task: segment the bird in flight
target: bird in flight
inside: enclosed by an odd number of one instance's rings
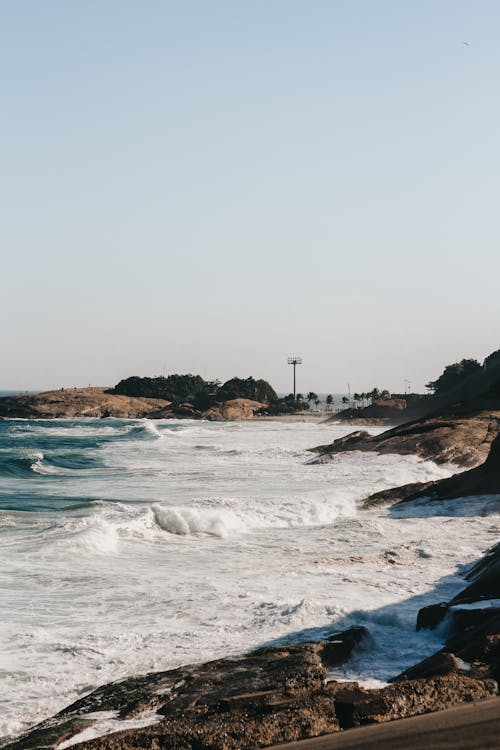
[[[471,46],[469,42],[465,41],[463,41],[463,44],[466,46]]]

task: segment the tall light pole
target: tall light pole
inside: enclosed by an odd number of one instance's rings
[[[291,357],[288,357],[288,364],[293,366],[293,389],[294,401],[296,398],[296,366],[302,364],[302,358],[295,356]]]

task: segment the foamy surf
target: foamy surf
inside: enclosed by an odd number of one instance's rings
[[[434,600],[449,600],[463,585],[456,567],[472,560],[496,540],[498,511],[479,505],[466,517],[467,503],[423,504],[398,510],[358,511],[361,499],[385,487],[449,476],[453,469],[407,457],[347,453],[322,466],[307,466],[309,447],[331,441],[349,430],[338,426],[271,423],[226,424],[155,420],[53,421],[46,422],[0,422],[0,594],[3,606],[0,641],[3,658],[0,674],[0,734],[13,734],[56,711],[98,685],[129,675],[240,653],[269,642],[317,636],[338,627],[366,624],[374,639],[337,675],[376,684],[429,654],[439,644],[440,634],[415,636],[414,625],[417,609]]]

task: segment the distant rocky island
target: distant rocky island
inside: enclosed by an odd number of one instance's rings
[[[58,390],[5,397],[0,399],[0,417],[33,419],[62,418],[178,418],[205,419],[219,421],[248,419],[257,414],[281,413],[287,414],[310,409],[307,402],[288,398],[280,399],[270,384],[264,380],[251,377],[244,379],[235,377],[222,384],[217,381],[206,381],[198,375],[174,375],[166,377],[130,377],[121,381],[114,387],[62,388]]]

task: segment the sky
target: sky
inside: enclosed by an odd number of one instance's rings
[[[301,391],[338,392],[387,388],[392,391],[420,390],[448,364],[469,356],[481,360],[499,346],[500,198],[500,4],[494,0],[176,0],[0,0],[0,213],[2,337],[0,379],[1,389],[39,389],[88,385],[112,385],[125,376],[192,372],[207,378],[263,377],[279,391],[292,390],[292,371],[287,356],[302,356],[297,385]]]

